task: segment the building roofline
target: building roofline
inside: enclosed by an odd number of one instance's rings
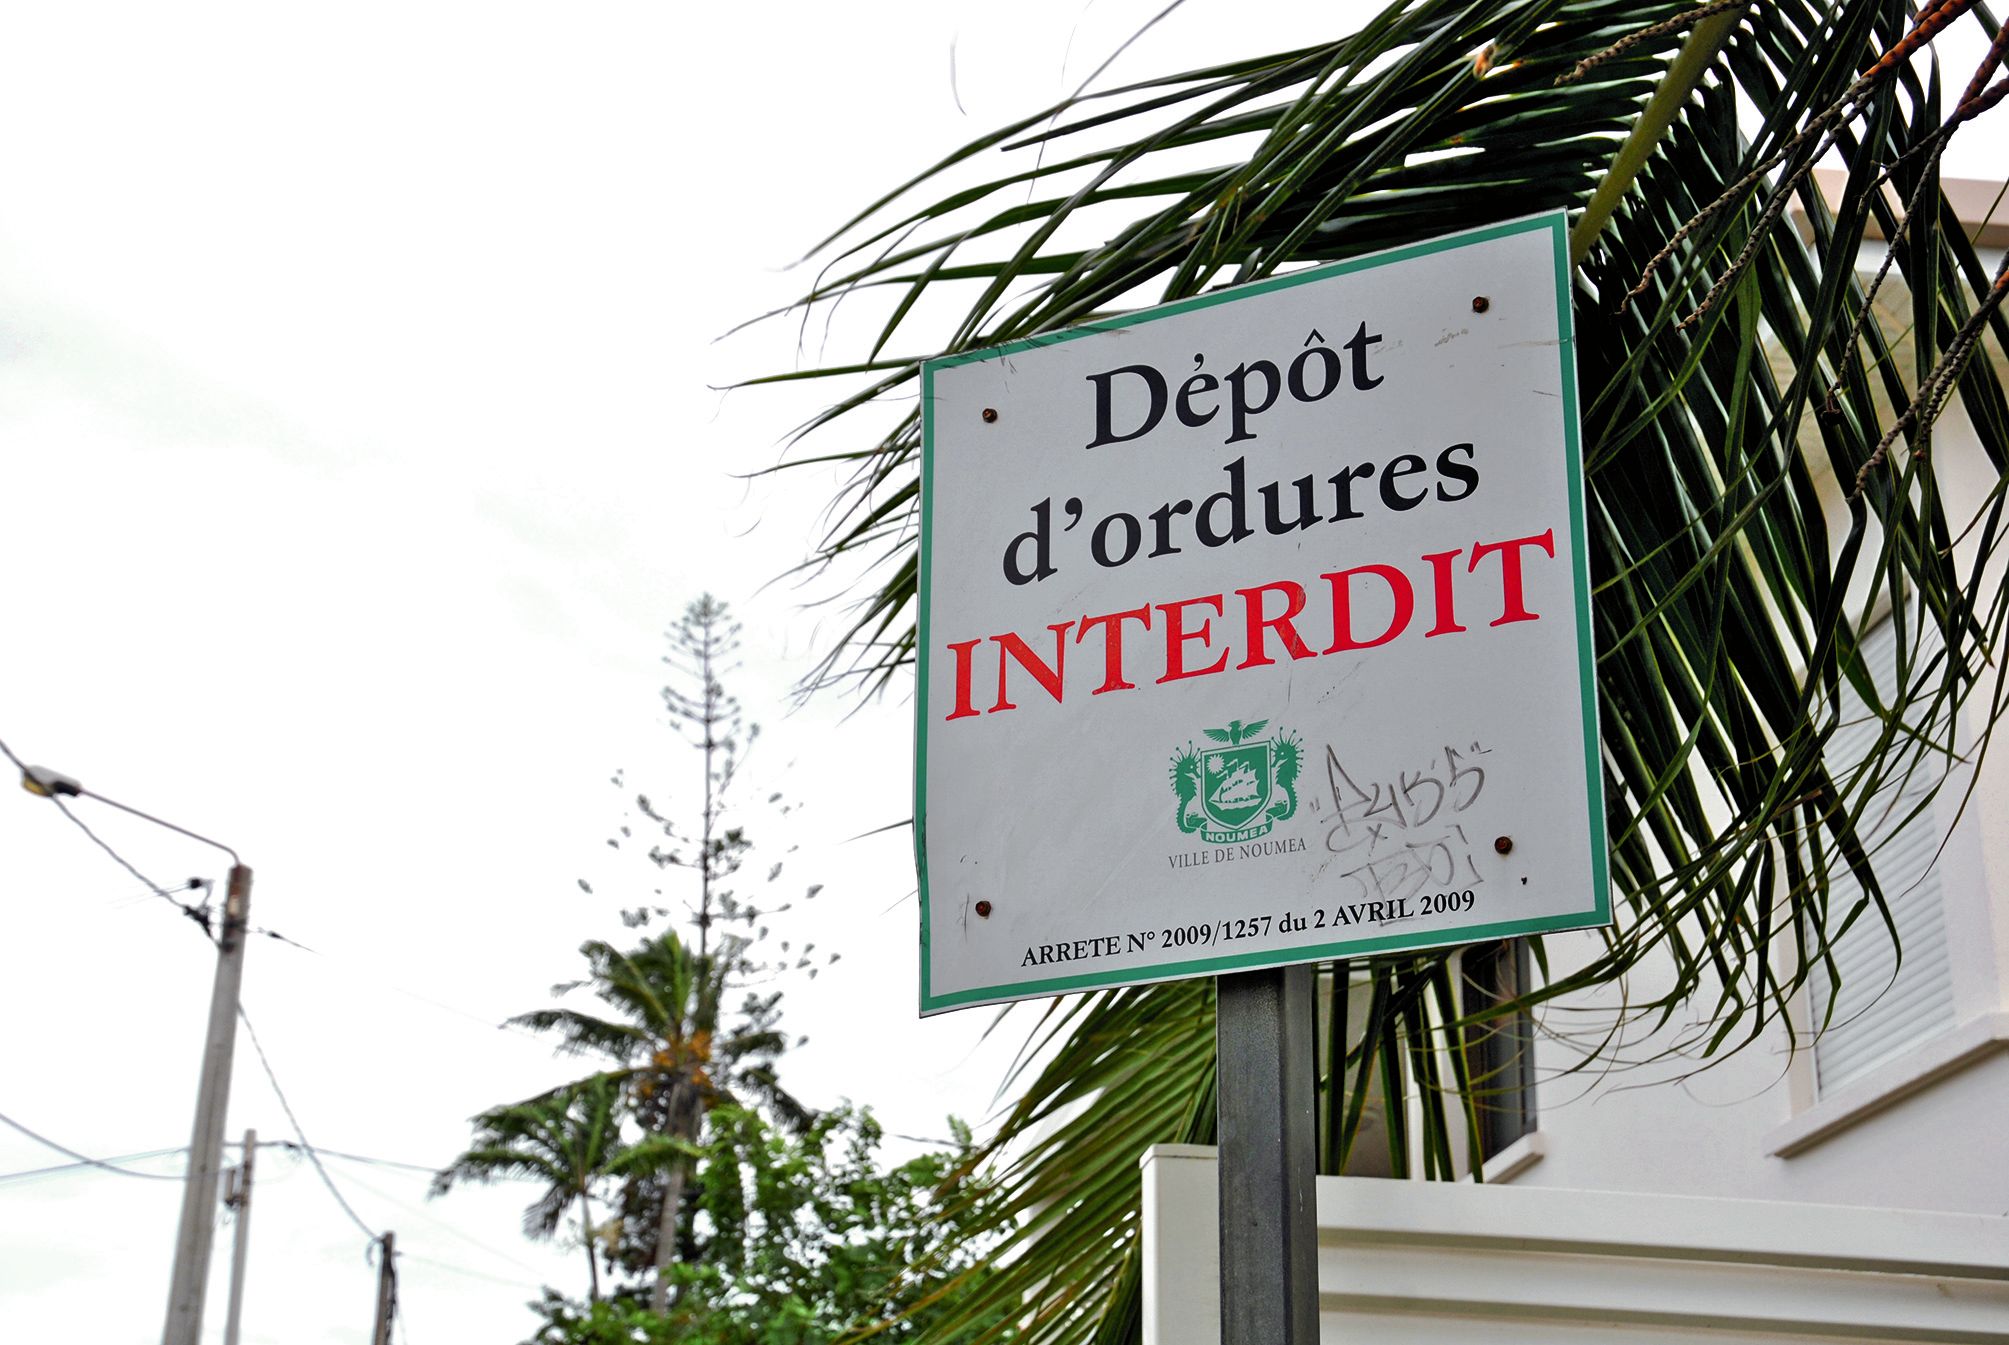
[[[1944,194],[1975,246],[1991,248],[2009,247],[2009,193],[2002,182],[1947,177],[1940,183]],[[1816,168],[1814,178],[1831,209],[1841,201],[1848,174],[1842,169]],[[1803,208],[1796,202],[1791,209],[1792,218],[1804,237],[1811,234]],[[1881,240],[1885,236],[1874,216],[1866,223],[1865,240]],[[1903,202],[1888,184],[1884,191],[1894,210],[1902,211]]]

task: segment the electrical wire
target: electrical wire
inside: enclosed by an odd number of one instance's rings
[[[161,1174],[144,1172],[118,1166],[112,1162],[92,1158],[42,1135],[10,1117],[0,1113],[0,1121],[36,1142],[76,1160],[80,1164],[128,1176],[152,1180],[182,1182],[186,1180],[185,1174]],[[37,1175],[34,1173],[8,1174],[14,1176]],[[49,1171],[61,1169],[44,1169],[38,1171]]]
[[[534,1266],[458,1228],[421,1207],[400,1199],[353,1175],[349,1178],[354,1184],[388,1204],[406,1212],[474,1248],[532,1274],[540,1273]]]
[[[62,798],[51,794],[50,799],[64,815],[107,854],[136,878],[152,890],[155,895],[175,906],[202,929],[205,937],[215,942],[210,910],[207,906],[196,907],[174,896],[166,889],[142,872],[95,832],[69,808]]]
[[[103,904],[111,909],[122,910],[156,898],[159,894],[150,891],[103,899]],[[200,905],[210,906],[213,883],[210,879],[192,877],[178,888],[171,888],[169,891],[202,892],[203,896]]]
[[[277,931],[266,927],[257,927],[246,930],[247,935],[263,936],[311,954],[323,957],[327,956],[316,949],[312,948]]]
[[[320,1158],[322,1152],[309,1142],[249,1017],[240,1002],[237,1012],[273,1092],[293,1129],[297,1141],[270,1142],[307,1157],[338,1206],[375,1249],[383,1247],[384,1237],[370,1228],[342,1193]],[[173,905],[200,927],[208,941],[217,943],[209,902],[199,907],[182,900],[139,869],[68,807],[62,798],[51,793],[50,800],[93,843],[148,889],[150,894]],[[0,1181],[11,1181],[88,1167],[137,1178],[185,1183],[186,1175],[146,1173],[90,1157],[35,1132],[2,1113],[0,1120],[29,1138],[76,1161],[69,1164],[0,1175]],[[386,1272],[391,1278],[390,1316],[403,1340],[410,1345],[394,1261]],[[329,1157],[432,1174],[433,1168],[329,1150]],[[274,930],[263,928],[246,931],[248,935],[263,935],[320,957],[325,955]],[[517,1283],[421,1257],[415,1259],[458,1273],[513,1286]],[[482,1022],[479,1016],[409,991],[401,991],[445,1010]],[[2,738],[0,751],[26,778],[29,768]],[[112,805],[190,836],[186,831],[121,804]],[[128,1161],[185,1152],[183,1148],[126,1156]],[[185,890],[209,890],[207,881],[191,878]]]
[[[276,1097],[293,1129],[301,1150],[307,1156],[336,1202],[368,1240],[378,1244],[382,1237],[364,1222],[338,1188],[312,1145],[307,1139],[291,1104],[277,1078],[272,1065],[241,1002],[238,1006],[238,1015]]]
[[[197,907],[181,900],[141,871],[94,831],[70,809],[60,796],[51,793],[48,798],[80,830],[101,849],[156,896],[175,906],[202,928],[206,938],[216,942],[208,906]],[[4,740],[0,740],[0,752],[27,778],[29,768]]]
[[[325,960],[331,965],[342,967],[351,973],[373,981],[395,992],[446,1013],[465,1019],[491,1031],[503,1032],[543,1044],[548,1043],[546,1038],[506,1021],[497,1022],[492,1015],[484,1015],[417,992],[400,985],[365,965],[345,957],[340,957],[309,946],[278,931],[265,927],[248,929],[247,934],[263,936]]]
[[[323,1156],[353,1161],[386,1168],[401,1169],[422,1173],[429,1176],[436,1175],[440,1169],[433,1166],[414,1164],[333,1150],[319,1147],[316,1151]],[[262,1141],[260,1147],[274,1146],[292,1150],[299,1150],[304,1147],[292,1141]]]
[[[337,1187],[314,1146],[309,1141],[241,1002],[237,1012],[271,1087],[295,1133],[297,1143],[284,1146],[306,1156],[338,1205],[374,1247],[382,1248],[385,1236],[370,1229]],[[52,793],[47,796],[74,826],[157,897],[172,904],[197,925],[212,944],[217,942],[209,903],[199,907],[183,901],[138,868],[69,808],[61,797]],[[29,1138],[77,1161],[73,1164],[0,1175],[0,1181],[44,1175],[84,1166],[138,1178],[184,1182],[187,1176],[146,1173],[84,1155],[35,1132],[1,1113],[0,1120]],[[390,1284],[389,1315],[408,1345],[394,1262],[384,1269]],[[218,844],[131,807],[104,799],[114,807],[207,843]],[[433,1169],[354,1155],[332,1154],[357,1161],[429,1172]],[[317,951],[268,928],[246,932],[261,934],[311,953]],[[27,778],[29,768],[2,738],[0,752]],[[209,889],[204,880],[190,879],[186,890]],[[138,1157],[149,1157],[186,1150],[164,1150]],[[221,846],[235,863],[241,863],[235,852]]]
[[[85,1158],[74,1162],[0,1174],[0,1183],[72,1171],[95,1166],[143,1161],[188,1153],[186,1145],[120,1155],[98,1160]],[[429,1165],[415,1164],[318,1147],[319,1155],[391,1169],[396,1169],[429,1175],[437,1174],[438,1168]],[[303,1146],[292,1140],[265,1140],[257,1143],[259,1149],[281,1149],[303,1158],[305,1154]],[[242,1148],[242,1141],[226,1141],[226,1148]]]
[[[188,1153],[188,1147],[184,1145],[119,1155],[103,1159],[81,1158],[73,1162],[39,1168],[0,1173],[0,1182],[22,1180],[99,1166],[143,1161]],[[402,1170],[431,1176],[437,1173],[438,1167],[316,1147],[319,1155],[390,1169]],[[293,1140],[264,1140],[257,1143],[257,1148],[284,1150],[304,1159],[305,1147]],[[242,1148],[242,1140],[226,1141],[225,1148]]]
[[[522,1290],[525,1286],[522,1281],[506,1279],[476,1271],[450,1263],[404,1251],[398,1251],[398,1257],[441,1269],[457,1274],[506,1286]]]
[[[116,1165],[162,1158],[186,1153],[186,1146],[120,1155],[102,1160],[87,1159],[74,1162],[0,1174],[0,1184],[8,1184],[64,1174],[73,1174],[111,1165],[118,1170]],[[133,1173],[128,1175],[158,1177],[162,1174]]]

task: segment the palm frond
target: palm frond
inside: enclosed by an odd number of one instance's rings
[[[624,1148],[619,1133],[619,1081],[608,1075],[596,1075],[545,1095],[485,1111],[474,1119],[476,1142],[436,1175],[429,1194],[440,1197],[458,1183],[524,1180],[543,1183],[545,1188],[524,1212],[525,1235],[544,1239],[556,1232],[569,1205],[592,1191]]]
[[[646,1048],[650,1039],[645,1029],[634,1024],[614,1021],[572,1009],[551,1008],[527,1012],[507,1019],[507,1025],[542,1032],[557,1032],[561,1039],[560,1049],[568,1054],[600,1054],[616,1059],[627,1059]]]
[[[950,353],[1032,336],[1146,304],[1560,206],[1580,213],[1575,303],[1608,829],[1617,921],[1588,958],[1551,964],[1525,1003],[1605,986],[1650,961],[1656,988],[1629,1011],[1665,1029],[1653,1047],[1717,1059],[1771,1031],[1799,1041],[1786,1009],[1813,974],[1839,979],[1832,943],[1855,920],[1896,928],[1863,837],[1870,797],[1892,778],[1938,778],[1986,749],[2003,705],[1986,690],[2009,610],[2000,579],[2003,483],[1954,514],[1932,457],[1935,418],[1958,407],[1998,477],[2009,463],[2003,275],[1986,270],[1938,188],[1938,153],[1988,102],[1978,83],[1949,104],[1934,66],[1911,58],[1927,33],[1896,0],[1776,0],[1697,15],[1694,0],[1412,0],[1333,42],[1084,96],[976,141],[859,215],[828,245],[829,271],[803,302],[880,304],[861,359],[789,376],[864,377],[803,428],[824,444],[883,409],[869,436],[831,451],[856,465],[810,564],[851,576],[864,592],[816,680],[882,690],[915,658],[917,417],[905,403],[920,365],[882,358],[893,346]],[[1037,1031],[1051,1048],[990,1150],[1002,1167],[1011,1250],[957,1318],[967,1325],[996,1308],[1033,1340],[1081,1344],[1135,1338],[1136,1156],[1150,1142],[1208,1135],[1213,1077],[1210,988],[1190,985],[1092,995],[1051,1009]],[[1353,1155],[1371,1096],[1424,1098],[1414,1134],[1402,1105],[1381,1112],[1392,1163],[1442,1177],[1469,1165],[1458,1117],[1487,1086],[1468,1070],[1447,952],[1356,962],[1337,978],[1361,988],[1363,1019],[1335,995],[1327,1032],[1324,1157],[1335,1168]],[[1875,748],[1844,770],[1827,762],[1847,686],[1883,720]],[[1879,694],[1860,652],[1872,616],[1901,612],[1900,686]],[[1856,258],[1881,235],[1908,314],[1887,331]],[[1856,910],[1830,910],[1830,884],[1847,873],[1865,893]],[[1973,0],[1947,0],[1930,21],[1995,19]],[[1829,156],[1847,171],[1832,203],[1809,174]],[[1034,160],[970,183],[957,176],[1006,153]],[[1975,740],[1954,742],[1951,725],[1971,708]],[[1584,1056],[1609,1061],[1611,1033]]]

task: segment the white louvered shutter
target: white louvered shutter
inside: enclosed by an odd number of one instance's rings
[[[1830,1095],[1914,1045],[1952,1026],[1952,987],[1939,873],[1932,863],[1944,836],[1933,809],[1902,825],[1944,772],[1946,757],[1929,749],[1906,780],[1902,762],[1912,748],[1899,745],[1881,786],[1861,815],[1863,840],[1902,941],[1901,969],[1887,928],[1874,906],[1864,911],[1832,950],[1840,980],[1839,989],[1819,965],[1811,980],[1817,1024],[1833,1002],[1833,1016],[1814,1048],[1818,1095]],[[1842,723],[1830,741],[1826,759],[1832,774],[1841,775],[1864,760],[1884,727],[1846,684],[1842,692]],[[1862,652],[1880,695],[1887,701],[1897,683],[1895,623],[1886,619],[1865,638]],[[1861,884],[1847,870],[1831,874],[1829,918],[1841,920],[1863,895]],[[1910,681],[1940,645],[1929,625],[1924,633],[1907,631],[1920,646],[1911,665]],[[1929,740],[1944,744],[1944,730],[1926,733]]]

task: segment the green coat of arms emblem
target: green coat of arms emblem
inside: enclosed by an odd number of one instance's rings
[[[1176,819],[1181,832],[1198,834],[1208,843],[1227,844],[1255,839],[1294,814],[1298,803],[1294,787],[1300,768],[1300,743],[1293,734],[1254,740],[1270,721],[1235,721],[1225,728],[1202,730],[1205,737],[1222,746],[1199,749],[1190,744],[1174,756],[1170,778],[1178,803]]]

